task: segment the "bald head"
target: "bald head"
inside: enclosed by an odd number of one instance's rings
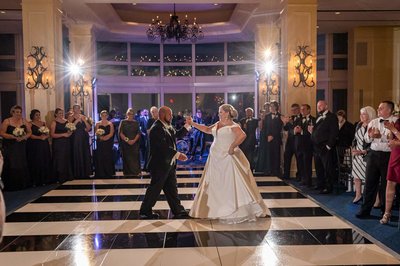
[[[169,107],[165,106],[161,106],[158,111],[159,115],[159,119],[164,122],[170,124],[172,120],[172,111]]]
[[[321,101],[318,101],[317,106],[317,110],[319,113],[324,112],[325,112],[328,108],[327,102],[323,100],[319,100]]]

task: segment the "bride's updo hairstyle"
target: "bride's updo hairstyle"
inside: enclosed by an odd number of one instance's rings
[[[224,104],[219,107],[224,111],[229,113],[229,119],[233,120],[233,119],[237,118],[238,114],[237,110],[231,105],[229,104]]]

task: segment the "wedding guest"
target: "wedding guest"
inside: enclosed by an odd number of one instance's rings
[[[259,142],[257,154],[257,158],[256,162],[255,171],[256,172],[270,173],[270,165],[268,156],[267,151],[267,138],[264,125],[265,125],[265,118],[266,116],[269,112],[269,107],[270,103],[268,101],[266,104],[265,102],[263,109],[260,114],[259,129],[260,129]]]
[[[104,110],[100,112],[101,120],[95,124],[95,132],[97,139],[96,143],[97,147],[95,158],[95,177],[100,178],[109,177],[115,175],[115,166],[113,156],[114,131],[114,127],[113,123],[107,120],[108,116],[108,111]]]
[[[283,130],[288,132],[288,136],[285,144],[284,155],[284,171],[283,178],[287,179],[290,178],[291,167],[293,155],[295,156],[296,161],[296,165],[299,165],[299,156],[295,146],[295,139],[294,128],[299,125],[301,118],[300,109],[300,105],[296,103],[291,105],[291,114],[289,117],[285,117],[283,120],[284,123]],[[302,175],[300,171],[301,168],[297,167],[296,178],[297,181],[301,181]]]
[[[369,124],[368,123],[367,133],[364,138],[367,143],[371,143],[370,149],[367,154],[366,159],[366,176],[364,196],[363,202],[359,212],[355,216],[361,219],[369,217],[372,208],[378,192],[379,191],[382,213],[386,212],[385,211],[386,179],[391,149],[390,150],[388,135],[390,131],[384,126],[384,122],[394,122],[398,119],[392,113],[394,109],[394,103],[390,101],[383,101],[379,104],[378,111],[378,118],[371,120]]]
[[[143,160],[144,165],[143,169],[144,169],[147,162],[148,153],[147,152],[147,144],[148,140],[147,129],[147,124],[149,119],[148,115],[148,111],[147,109],[143,109],[141,112],[141,115],[138,122],[139,122],[140,129],[141,133],[140,144],[140,157],[142,162]]]
[[[29,123],[22,117],[22,107],[17,105],[16,105],[11,108],[11,117],[4,120],[1,126],[0,134],[3,138],[4,159],[4,163],[2,177],[5,186],[5,190],[21,190],[31,185],[26,154],[26,140],[31,136],[31,129]]]
[[[367,106],[360,109],[360,122],[356,125],[355,135],[353,143],[352,156],[353,156],[352,165],[352,175],[354,180],[355,190],[355,197],[352,202],[356,204],[362,200],[362,184],[365,180],[366,162],[364,158],[367,153],[367,150],[370,144],[365,142],[364,137],[367,132],[367,128],[368,124],[371,120],[376,118],[376,112],[374,108],[370,106]]]
[[[339,127],[337,116],[329,111],[327,102],[323,100],[317,102],[317,106],[318,116],[315,125],[309,127],[309,131],[311,134],[311,138],[313,142],[314,152],[314,158],[317,175],[317,184],[316,189],[320,190],[320,194],[327,194],[332,192],[333,188],[333,184],[336,178],[335,156],[335,148]]]
[[[194,128],[192,132],[191,137],[192,142],[190,155],[189,159],[194,161],[196,156],[197,147],[199,147],[200,148],[199,161],[201,161],[205,151],[205,136],[203,132],[199,130]],[[195,116],[193,117],[193,121],[196,123],[204,125],[205,123],[202,117],[202,110],[198,109]]]
[[[254,152],[256,144],[256,131],[258,127],[259,119],[255,118],[254,115],[254,110],[250,107],[245,109],[246,117],[240,120],[240,125],[243,131],[245,132],[246,136],[245,140],[240,144],[240,147],[245,155],[250,164],[251,171],[252,169],[253,171],[255,167],[254,162]]]
[[[39,110],[33,109],[30,114],[30,118],[31,120],[30,124],[32,132],[30,137],[27,142],[27,152],[28,164],[32,181],[32,184],[38,186],[47,184],[50,180],[51,166],[51,159],[50,146],[48,141],[50,132],[45,122],[41,121],[41,114]]]
[[[267,140],[267,156],[269,160],[270,170],[271,170],[270,174],[279,177],[281,176],[281,153],[282,137],[281,133],[282,133],[283,124],[279,110],[279,105],[277,101],[272,101],[269,106],[270,112],[268,115],[266,115],[264,127],[265,127],[266,136]]]
[[[135,113],[132,108],[129,108],[126,113],[126,119],[121,121],[119,129],[120,143],[121,148],[122,152],[123,166],[123,171],[124,175],[139,175],[141,172],[139,153],[139,145],[140,133],[139,124],[134,118]]]
[[[72,150],[73,166],[73,170],[74,178],[88,178],[92,174],[91,163],[91,159],[89,139],[89,135],[88,133],[91,129],[91,124],[88,118],[81,113],[81,109],[80,105],[75,104],[73,107],[73,122],[76,128],[72,135]]]
[[[391,150],[387,173],[386,200],[385,207],[385,211],[381,220],[380,221],[381,224],[387,224],[391,218],[391,214],[392,206],[396,188],[396,185],[400,183],[400,122],[400,117],[395,123],[391,122],[384,122],[385,128],[389,130],[391,135],[389,143]]]
[[[61,108],[56,108],[54,115],[56,119],[52,121],[50,128],[50,135],[52,138],[52,164],[53,174],[56,182],[62,182],[73,179],[71,159],[72,155],[71,146],[71,140],[72,130],[67,127],[68,121],[64,117],[64,112]],[[70,123],[71,126],[74,123]]]

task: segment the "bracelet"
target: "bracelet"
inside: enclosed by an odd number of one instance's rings
[[[127,138],[126,136],[124,140],[126,141],[124,142],[126,142],[130,141],[129,140],[128,136]]]

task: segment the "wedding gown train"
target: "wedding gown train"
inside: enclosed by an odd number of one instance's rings
[[[212,127],[212,133],[214,140],[210,148],[209,156],[204,169],[194,201],[189,216],[196,218],[218,219],[222,222],[229,223],[237,223],[254,220],[258,217],[263,217],[268,214],[270,214],[259,192],[254,178],[250,169],[250,165],[243,152],[238,147],[235,151],[233,155],[229,155],[228,151],[235,138],[235,134],[232,130],[233,127],[238,127],[239,125],[236,124],[223,127],[217,130],[217,126]]]

